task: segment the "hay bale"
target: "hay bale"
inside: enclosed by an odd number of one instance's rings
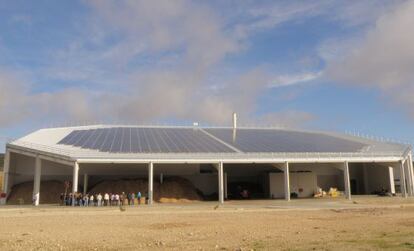
[[[64,192],[64,183],[60,181],[42,181],[40,187],[40,204],[58,204],[60,201],[60,193]],[[9,197],[7,203],[10,204],[32,204],[33,182],[34,181],[30,181],[13,186]]]

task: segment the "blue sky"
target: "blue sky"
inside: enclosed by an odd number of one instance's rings
[[[206,125],[229,125],[232,111],[238,112],[241,124],[271,125],[340,131],[348,131],[414,142],[413,124],[414,86],[414,35],[411,30],[414,25],[414,1],[233,1],[138,1],[87,0],[77,1],[18,1],[0,1],[0,142],[7,138],[16,138],[36,129],[56,125],[102,122],[191,124],[194,120]]]

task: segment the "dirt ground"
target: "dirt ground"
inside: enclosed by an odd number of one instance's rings
[[[128,207],[123,212],[117,208],[77,208],[53,206],[29,207],[6,206],[0,207],[0,250],[217,250],[414,250],[414,199],[367,197],[355,198],[351,201],[327,199],[298,200],[287,202],[275,200],[226,202],[224,206],[218,206],[213,202],[204,202],[175,205],[156,204],[152,206]]]

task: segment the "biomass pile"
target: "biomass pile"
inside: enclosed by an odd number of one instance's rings
[[[42,181],[40,188],[40,204],[56,204],[60,202],[60,195],[64,190],[64,183],[60,181]],[[7,202],[9,204],[32,204],[33,183],[34,182],[30,181],[13,186],[12,190]]]
[[[185,179],[177,177],[165,178],[161,185],[158,181],[154,181],[153,188],[154,186],[153,197],[154,201],[163,203],[184,202],[190,201],[203,200],[198,194],[196,189],[191,182]],[[135,192],[133,193],[141,192],[142,196],[146,196],[148,191],[148,185],[147,180],[136,179],[134,180],[123,180],[103,181],[94,186],[89,192],[93,194],[100,193],[117,193],[119,194],[123,192],[128,193]]]
[[[164,179],[163,185],[156,181],[154,181],[154,193],[153,191],[154,201],[162,203],[187,202],[191,201],[202,200],[192,183],[185,179],[177,177]],[[123,192],[128,193],[135,192],[133,193],[141,192],[143,197],[147,197],[148,187],[147,180],[137,179],[135,180],[121,180],[103,181],[94,186],[88,193],[93,194],[116,193],[120,194]],[[64,183],[60,181],[42,181],[40,191],[40,204],[55,204],[60,203],[60,195],[64,190]],[[14,186],[8,199],[8,204],[31,204],[32,202],[33,182],[26,182]],[[81,186],[78,191],[82,191]]]

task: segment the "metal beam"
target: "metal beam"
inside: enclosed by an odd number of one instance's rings
[[[7,196],[9,191],[9,187],[10,183],[9,184],[10,168],[10,151],[8,150],[6,150],[4,158],[3,180],[3,184],[2,191],[7,194],[5,195]]]
[[[412,196],[414,196],[414,172],[413,165],[412,152],[410,152],[409,156],[408,154],[409,167],[411,175],[412,185]]]
[[[33,193],[33,204],[34,206],[38,206],[40,201],[40,192],[41,176],[42,160],[38,157],[36,157],[35,162],[34,182]]]
[[[285,162],[284,165],[283,169],[284,173],[284,183],[285,199],[286,201],[290,201],[290,177],[289,172],[290,174],[289,166],[289,162]]]
[[[88,174],[85,173],[84,175],[83,188],[83,194],[85,195],[87,193],[88,189]]]
[[[75,162],[73,166],[73,174],[72,191],[72,206],[75,206],[75,193],[79,192],[78,191],[78,180],[79,170],[79,166],[78,162]]]
[[[395,189],[394,174],[394,168],[390,166],[391,167],[388,167],[389,178],[390,186],[390,192],[391,194],[395,194]]]
[[[348,162],[344,162],[344,169],[343,167],[344,175],[344,179],[345,195],[346,199],[351,200],[351,192],[350,179],[349,170],[349,166]]]
[[[404,166],[404,162],[402,159],[400,162],[400,185],[402,196],[402,197],[406,198],[407,196],[406,183],[405,170]]]
[[[349,163],[389,163],[401,161],[401,157],[374,158],[325,158],[265,158],[267,157],[259,158],[256,157],[252,158],[226,158],[224,155],[223,158],[194,158],[192,155],[187,158],[175,158],[172,155],[171,159],[167,157],[163,158],[144,158],[140,157],[134,158],[79,158],[75,161],[79,163],[87,163],[96,164],[101,163],[112,164],[116,163],[123,164],[147,164],[148,162],[170,164],[206,164],[222,162],[227,163],[239,163],[250,164],[263,163],[261,164],[275,163],[282,164],[286,162],[293,163],[342,163],[346,161]]]
[[[410,162],[407,156],[407,159],[405,161],[405,175],[407,178],[407,195],[411,197],[413,195],[412,186],[411,173],[410,166]]]
[[[218,191],[219,203],[222,204],[224,203],[224,177],[223,162],[219,162],[217,165],[218,175]]]
[[[148,204],[151,205],[153,204],[153,162],[149,162],[148,165]]]

